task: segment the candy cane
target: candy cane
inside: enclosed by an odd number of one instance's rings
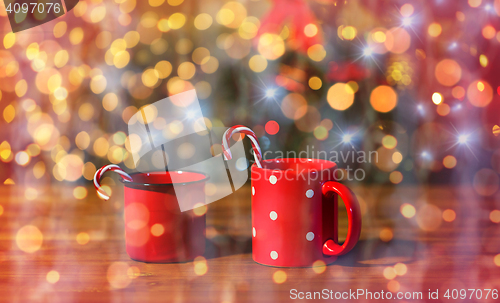
[[[117,165],[106,165],[96,171],[93,181],[98,195],[105,200],[107,200],[110,198],[102,188],[101,189],[100,180],[101,178],[104,173],[109,170],[118,173],[125,181],[132,182],[133,180],[130,175],[129,175],[125,172]]]
[[[251,141],[254,153],[255,160],[256,164],[259,168],[262,168],[261,164],[262,154],[257,138],[254,132],[249,128],[242,125],[237,125],[228,129],[223,135],[223,143],[222,141],[223,148],[223,152],[225,160],[231,160],[232,156],[230,151],[228,142],[232,135],[237,132],[246,134]]]

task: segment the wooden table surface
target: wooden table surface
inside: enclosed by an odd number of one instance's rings
[[[117,185],[110,201],[101,201],[90,187],[87,199],[78,200],[73,197],[73,186],[64,186],[26,191],[22,186],[0,186],[0,301],[11,302],[285,302],[292,301],[290,290],[307,292],[327,290],[346,292],[364,289],[374,292],[423,292],[423,301],[427,302],[428,290],[439,290],[439,299],[430,302],[497,302],[492,297],[480,299],[450,300],[442,297],[447,289],[500,289],[500,268],[495,265],[495,256],[500,253],[500,228],[488,218],[495,207],[494,199],[479,198],[471,187],[378,186],[354,187],[363,211],[363,229],[360,241],[354,250],[337,260],[333,265],[314,268],[292,268],[284,269],[262,266],[252,261],[251,250],[250,187],[243,187],[231,196],[209,205],[207,219],[206,263],[150,264],[133,261],[125,253],[123,214],[123,190]],[[28,248],[16,236],[24,226],[24,232],[38,229],[43,236],[42,246],[37,250],[36,243],[28,243]],[[416,208],[416,215],[406,219],[399,209],[406,202]],[[457,217],[450,223],[442,219],[442,211],[452,209]],[[341,233],[346,234],[345,210],[340,213]],[[87,244],[78,244],[77,237],[82,232],[89,236]],[[372,302],[368,297],[360,296],[352,302]],[[26,250],[35,247],[32,253],[21,250],[19,244]],[[79,242],[86,243],[83,236]],[[500,266],[500,255],[496,260]],[[195,266],[200,266],[196,274]]]

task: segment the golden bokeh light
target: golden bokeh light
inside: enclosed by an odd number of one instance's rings
[[[443,160],[443,166],[449,169],[451,169],[455,167],[457,163],[457,159],[453,156],[451,155],[447,155]]]
[[[388,30],[385,34],[386,38],[384,42],[385,48],[389,51],[396,54],[401,54],[407,51],[411,44],[411,37],[409,33],[403,28],[398,27],[396,28],[392,28]]]
[[[437,105],[438,105],[443,101],[443,97],[440,93],[436,92],[433,93],[431,98],[433,103]]]
[[[489,216],[490,220],[494,223],[500,223],[500,210],[494,210],[490,212]]]
[[[196,216],[201,216],[205,215],[208,209],[207,205],[202,203],[198,203],[194,205],[193,212]]]
[[[238,33],[240,37],[246,40],[252,39],[257,35],[260,24],[260,20],[257,18],[253,16],[248,16],[250,17],[245,18],[238,30]]]
[[[296,93],[291,93],[284,97],[281,105],[281,109],[283,113],[286,117],[290,119],[295,120],[299,119],[304,116],[307,110],[307,102],[304,97],[300,94]]]
[[[277,284],[281,284],[285,282],[286,282],[287,278],[287,273],[282,270],[277,270],[277,271],[273,273],[273,282]]]
[[[107,274],[107,279],[111,287],[117,289],[121,289],[125,288],[130,284],[132,280],[128,274],[129,265],[124,262],[114,262],[108,267]]]
[[[408,17],[412,15],[414,11],[414,7],[411,4],[407,3],[403,5],[402,5],[400,9],[401,16]]]
[[[212,25],[213,21],[212,17],[209,14],[205,13],[201,13],[195,17],[194,22],[195,27],[199,30],[205,30],[209,28]]]
[[[315,90],[319,90],[322,86],[323,85],[322,80],[318,77],[314,76],[310,78],[309,79],[308,84],[311,89]]]
[[[190,62],[184,62],[180,64],[177,71],[179,78],[183,79],[184,80],[188,80],[194,77],[196,70],[196,68],[194,64]]]
[[[439,23],[433,22],[435,23],[430,24],[428,28],[428,34],[432,37],[438,37],[440,34],[441,36],[442,29],[441,25]]]
[[[468,100],[473,106],[478,107],[484,107],[488,106],[491,102],[493,98],[493,90],[490,84],[483,80],[476,80],[471,83],[468,87],[467,92],[467,96]]]
[[[38,161],[33,167],[33,174],[36,179],[41,179],[45,174],[46,170],[46,166],[44,162],[42,161]]]
[[[379,238],[384,242],[388,242],[392,240],[393,238],[393,232],[391,228],[383,228],[380,232],[379,234]]]
[[[387,285],[387,289],[391,292],[395,293],[399,291],[400,289],[400,283],[398,281],[394,280],[390,280]]]
[[[175,30],[183,27],[186,21],[186,18],[184,14],[180,13],[175,13],[171,15],[168,20],[168,25],[170,28]]]
[[[390,149],[392,149],[396,147],[397,145],[397,141],[395,137],[391,135],[385,135],[382,139],[382,144],[385,148]]]
[[[202,71],[207,74],[211,74],[217,71],[218,67],[219,67],[219,63],[218,59],[212,56],[205,58],[202,62],[201,67]]]
[[[76,242],[80,245],[86,245],[90,240],[90,235],[88,233],[84,232],[81,232],[77,234],[76,238]]]
[[[74,154],[69,154],[64,156],[57,162],[54,168],[54,172],[55,170],[63,180],[70,181],[72,182],[78,180],[82,176],[83,170],[83,166],[84,164],[82,160],[78,155]]]
[[[53,270],[49,272],[48,272],[46,276],[46,279],[48,283],[54,284],[58,282],[60,278],[60,274],[57,271]]]
[[[484,196],[490,196],[497,192],[499,187],[500,179],[498,175],[494,170],[487,168],[482,168],[474,175],[473,182],[473,188],[479,195]]]
[[[341,111],[348,109],[352,105],[354,101],[354,92],[351,86],[339,82],[330,87],[327,94],[327,99],[328,103],[333,109]]]
[[[494,264],[499,267],[500,267],[500,254],[497,254],[493,259]]]
[[[410,204],[406,203],[405,203],[401,205],[400,210],[401,214],[406,218],[411,218],[415,216],[416,212],[416,210],[414,206]]]
[[[450,209],[443,210],[442,217],[445,222],[451,222],[455,220],[456,216],[456,214],[454,210]]]
[[[439,83],[446,86],[452,86],[456,84],[461,78],[462,72],[460,65],[454,60],[450,59],[444,59],[437,64],[435,70],[435,76]]]
[[[16,163],[22,166],[24,166],[28,165],[31,159],[28,153],[24,151],[23,151],[16,153],[15,158]]]
[[[199,47],[195,49],[192,54],[192,58],[193,62],[199,65],[200,65],[206,60],[210,57],[210,52],[207,48],[203,47]]]
[[[307,24],[304,28],[304,34],[308,37],[313,37],[317,35],[318,33],[318,27],[314,24]]]
[[[194,271],[197,276],[202,276],[206,274],[208,270],[208,267],[207,262],[205,258],[201,256],[197,257],[196,257],[193,262],[194,264]]]
[[[326,271],[326,264],[325,262],[321,260],[316,260],[318,261],[313,262],[312,267],[313,271],[317,274],[321,274]]]
[[[441,116],[447,116],[451,111],[451,109],[449,105],[445,103],[440,103],[436,108],[436,112]]]
[[[394,109],[397,105],[398,97],[396,93],[392,87],[383,85],[377,87],[371,92],[370,99],[370,103],[374,109],[379,112],[386,113]]]
[[[398,184],[402,182],[403,178],[403,176],[401,172],[397,171],[392,171],[389,176],[389,180],[394,184]]]
[[[468,0],[468,3],[470,7],[475,8],[481,5],[482,1],[483,0]]]
[[[82,28],[80,27],[76,27],[70,31],[69,37],[70,41],[71,44],[76,45],[81,43],[84,37],[84,32]]]
[[[64,21],[60,21],[54,26],[53,31],[54,37],[59,38],[63,36],[66,33],[67,29],[67,23]]]
[[[279,35],[267,33],[260,36],[258,43],[258,50],[261,55],[268,60],[275,60],[283,55],[285,51],[285,45],[283,39]]]
[[[141,276],[141,272],[139,268],[136,266],[130,266],[128,270],[127,271],[127,275],[128,275],[130,279],[135,279]]]
[[[14,45],[16,41],[16,37],[15,33],[11,33],[13,32],[6,34],[3,39],[3,44],[6,50],[10,48]]]
[[[319,44],[315,44],[315,45],[310,46],[307,51],[307,53],[310,59],[314,61],[319,62],[323,60],[326,56],[326,51],[323,45]]]
[[[164,79],[168,77],[171,74],[172,70],[172,66],[170,62],[163,60],[164,61],[160,61],[156,64],[154,69],[156,70],[160,79]]]
[[[153,225],[152,225],[150,230],[152,235],[156,237],[158,237],[164,234],[165,230],[164,226],[162,224],[158,223],[157,223]]]
[[[406,274],[407,272],[407,266],[403,263],[397,263],[396,265],[395,263],[394,269],[397,275],[402,276]]]
[[[418,225],[422,230],[427,231],[433,231],[438,229],[441,224],[442,220],[442,211],[436,206],[432,204],[425,204],[418,209],[416,219]]]
[[[355,27],[351,26],[346,26],[342,25],[338,27],[337,31],[338,37],[344,40],[348,40],[349,41],[354,39],[357,35],[357,30]]]
[[[323,141],[327,139],[328,137],[328,131],[324,126],[320,125],[321,126],[317,126],[314,130],[313,133],[316,139]]]
[[[20,229],[17,233],[16,238],[16,243],[19,249],[27,253],[33,253],[37,251],[41,248],[43,241],[43,235],[39,229],[35,226],[31,225],[26,225]]]
[[[485,39],[493,39],[496,35],[496,31],[494,27],[490,25],[486,25],[482,30],[482,34]]]
[[[267,59],[264,56],[260,55],[255,55],[251,57],[249,61],[249,66],[251,70],[257,73],[263,72],[267,67],[268,65]]]
[[[229,1],[224,4],[217,14],[216,17],[217,22],[220,24],[230,28],[237,28],[241,25],[243,21],[247,16],[247,10],[243,4],[235,1]]]
[[[102,102],[103,108],[107,111],[113,111],[118,105],[119,101],[117,95],[114,93],[108,93],[103,97]]]
[[[86,198],[87,196],[87,189],[85,187],[81,186],[76,186],[73,191],[73,195],[76,199],[81,200]]]
[[[486,55],[482,54],[479,57],[479,62],[482,67],[487,67],[489,62],[489,61]]]
[[[146,70],[142,73],[141,80],[142,78],[142,83],[147,87],[153,87],[158,83],[159,79],[159,75],[158,71],[152,68]]]
[[[34,188],[30,187],[29,187],[24,191],[24,195],[26,199],[32,201],[38,198],[38,190]]]
[[[383,275],[386,279],[391,280],[395,278],[396,278],[397,274],[396,269],[395,271],[394,267],[385,267],[383,271]]]

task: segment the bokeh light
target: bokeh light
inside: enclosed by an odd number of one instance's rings
[[[344,83],[337,83],[329,88],[327,95],[327,99],[328,103],[333,109],[341,111],[348,109],[352,105],[354,101],[354,92],[352,88],[348,85]]]
[[[46,276],[46,279],[48,283],[54,284],[58,282],[60,278],[60,274],[57,271],[53,270],[49,272],[48,272]]]
[[[76,242],[81,245],[83,245],[87,244],[90,240],[90,235],[88,233],[84,232],[81,232],[77,234],[76,238]]]
[[[437,64],[435,70],[435,76],[439,83],[446,86],[452,86],[456,84],[461,78],[462,72],[460,65],[454,60],[450,59],[444,59]]]
[[[450,209],[445,209],[442,214],[443,220],[447,222],[451,222],[455,220],[456,216],[456,214],[454,210]]]
[[[112,288],[118,289],[122,289],[127,287],[132,281],[128,274],[129,266],[126,262],[114,262],[108,267],[107,274],[107,280]]]
[[[273,279],[274,283],[279,284],[280,284],[284,283],[287,279],[287,273],[282,270],[277,270],[273,275]]]
[[[493,98],[493,90],[489,83],[483,80],[476,80],[471,83],[468,87],[467,92],[467,98],[471,104],[477,107],[485,107],[490,104]]]
[[[388,242],[392,240],[393,238],[393,232],[391,228],[384,228],[380,231],[379,236],[380,240],[382,240],[384,242]]]
[[[33,253],[37,251],[41,248],[43,241],[43,235],[41,231],[35,226],[31,225],[26,225],[19,229],[16,235],[16,243],[19,249],[27,253]]]
[[[401,204],[400,210],[401,214],[406,218],[411,218],[415,216],[416,212],[416,210],[414,206],[410,204],[406,203],[405,202],[402,206]]]
[[[386,113],[394,109],[397,104],[398,98],[397,94],[391,86],[382,85],[377,87],[371,92],[370,99],[370,104],[372,105],[373,109],[379,112]]]

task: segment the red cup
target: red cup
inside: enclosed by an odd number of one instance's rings
[[[204,191],[205,181],[209,178],[205,175],[200,173],[183,171],[185,172],[162,172],[140,173],[131,174],[133,182],[121,180],[125,187],[124,191],[125,209],[125,231],[126,251],[132,260],[147,262],[159,262],[164,263],[189,261],[203,254],[205,249],[205,237],[206,219],[205,212],[199,212],[195,209],[181,212],[174,189],[174,184],[178,194],[189,195],[195,205],[198,200],[202,205],[205,200]],[[171,174],[180,174],[175,177],[175,183],[172,182]]]
[[[312,266],[314,262],[320,260],[328,264],[334,262],[337,256],[344,254],[351,250],[359,239],[361,228],[361,216],[359,204],[354,194],[350,189],[338,182],[334,181],[336,164],[330,161],[317,159],[291,159],[275,159],[262,161],[262,168],[252,165],[252,251],[254,261],[260,264],[281,267],[297,267]],[[346,205],[348,217],[348,231],[347,238],[343,244],[338,244],[338,217],[337,202],[339,194]]]

